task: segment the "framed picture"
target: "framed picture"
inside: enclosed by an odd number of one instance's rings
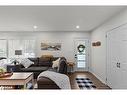
[[[101,46],[101,42],[99,41],[95,42],[94,43],[93,41],[92,46]]]
[[[61,43],[41,43],[41,50],[45,50],[56,51],[61,50]]]

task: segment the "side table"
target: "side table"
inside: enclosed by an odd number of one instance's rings
[[[70,69],[70,73],[72,73],[74,69],[75,63],[73,62],[67,62],[68,68]]]

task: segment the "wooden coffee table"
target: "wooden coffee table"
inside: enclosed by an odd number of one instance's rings
[[[13,73],[13,75],[9,77],[1,78],[0,79],[0,86],[10,86],[21,85],[25,86],[24,87],[25,90],[27,87],[27,83],[31,81],[32,83],[33,84],[34,84],[33,77],[33,73],[26,73],[28,72],[24,73],[25,72],[21,73]]]

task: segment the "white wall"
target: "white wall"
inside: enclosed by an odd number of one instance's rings
[[[90,36],[90,33],[86,32],[78,32],[80,31],[74,32],[56,32],[52,31],[52,32],[47,31],[45,32],[23,32],[15,33],[17,32],[0,33],[0,39],[36,39],[36,56],[41,56],[43,54],[53,54],[55,56],[64,56],[66,57],[68,61],[74,61],[74,39],[77,38],[88,38],[89,40]],[[40,47],[41,43],[42,42],[49,42],[49,43],[51,42],[62,43],[62,47],[61,51],[42,51]]]
[[[91,72],[95,74],[102,82],[106,83],[106,33],[112,29],[124,24],[127,23],[127,9],[125,9],[125,10],[116,15],[110,19],[105,23],[93,31],[91,33],[91,42],[100,41],[101,41],[101,46],[97,47],[95,47],[91,46]]]

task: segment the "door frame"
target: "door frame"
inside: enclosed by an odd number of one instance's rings
[[[106,32],[106,80],[105,78],[106,85],[107,85],[112,88],[112,85],[109,80],[110,79],[109,75],[109,71],[108,70],[110,69],[109,65],[111,60],[109,60],[109,41],[110,43],[109,37],[110,33],[114,32],[115,29],[120,28],[118,27],[116,28],[114,28]]]
[[[88,38],[74,38],[73,42],[74,40],[74,55],[73,53],[74,59],[74,63],[76,64],[74,68],[74,71],[80,71],[81,70],[82,72],[83,70],[82,70],[77,68],[76,57],[75,59],[76,46],[75,48],[76,44],[75,42],[79,40],[85,40],[87,43],[87,49],[86,54],[87,52],[86,61],[86,66],[87,66],[86,70],[84,70],[84,71],[88,71],[89,71],[90,63],[89,65],[90,61],[90,39]]]

